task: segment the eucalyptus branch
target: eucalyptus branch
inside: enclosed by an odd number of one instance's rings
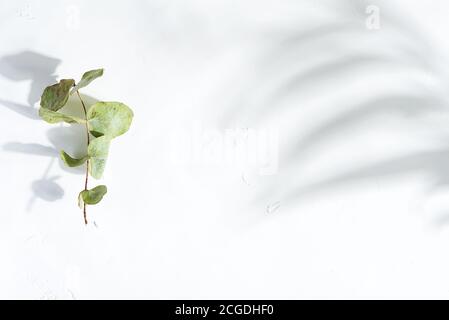
[[[106,185],[100,185],[88,190],[89,175],[96,179],[100,179],[103,174],[109,152],[109,147],[112,140],[128,131],[133,118],[133,113],[131,109],[123,103],[117,102],[98,102],[87,108],[79,92],[80,89],[86,86],[99,77],[103,75],[103,69],[99,69],[89,71],[83,74],[82,79],[75,85],[74,79],[62,79],[58,83],[45,88],[41,98],[39,113],[40,117],[45,121],[51,124],[62,122],[73,124],[81,124],[85,126],[87,138],[86,156],[79,158],[74,158],[61,149],[60,154],[61,158],[67,166],[72,167],[80,166],[86,163],[86,172],[84,188],[79,194],[78,199],[79,206],[83,211],[84,221],[87,225],[87,205],[94,205],[100,202],[108,191]],[[58,111],[67,103],[69,96],[74,93],[76,93],[82,105],[84,113],[84,119],[68,115]]]
[[[90,136],[89,127],[87,119],[87,110],[85,105],[80,95],[78,90],[76,90],[77,95],[82,105],[86,122],[85,124],[87,139],[87,149],[88,149],[90,142]],[[84,190],[87,191],[88,189],[89,168],[89,159],[87,159],[86,162],[86,170],[85,179]],[[88,224],[87,215],[87,207],[86,203],[83,203],[83,213],[84,221],[86,225]]]

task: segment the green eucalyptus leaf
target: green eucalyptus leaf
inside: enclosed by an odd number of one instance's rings
[[[78,123],[80,124],[85,123],[87,122],[83,119],[71,116],[66,115],[59,112],[57,112],[41,107],[39,110],[39,116],[45,121],[51,124],[60,123],[58,122],[74,123]]]
[[[108,136],[101,136],[101,137],[93,139],[90,143],[88,147],[88,156],[90,160],[90,164],[89,169],[91,176],[96,179],[100,179],[102,177],[106,163],[107,157],[108,157],[109,149],[111,138]]]
[[[69,97],[70,89],[74,86],[75,82],[73,79],[62,79],[59,83],[46,87],[41,97],[41,101],[40,103],[41,107],[53,111],[57,111],[63,107],[66,103]]]
[[[76,167],[81,165],[85,163],[88,158],[87,156],[84,157],[79,159],[73,158],[64,151],[60,151],[60,156],[64,163],[69,167]]]
[[[107,192],[107,187],[104,185],[100,185],[88,190],[84,190],[80,192],[79,197],[79,204],[81,207],[84,203],[90,205],[94,205],[100,202],[104,196]]]
[[[131,109],[123,103],[117,102],[97,102],[88,111],[87,117],[91,133],[95,136],[105,135],[114,138],[123,134],[129,129],[133,118],[133,113]]]
[[[103,74],[104,69],[94,69],[96,70],[91,70],[84,73],[81,80],[80,81],[72,90],[72,93],[88,85],[94,80],[97,78],[102,76]]]

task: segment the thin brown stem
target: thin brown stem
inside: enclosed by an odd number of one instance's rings
[[[87,120],[87,110],[85,105],[80,95],[78,90],[76,90],[77,95],[82,105],[85,117],[86,123],[85,123],[87,139],[87,147],[89,146],[90,142],[90,137],[89,128]],[[86,162],[86,172],[85,179],[84,190],[88,190],[89,167],[89,158]],[[87,223],[88,225],[86,204],[84,203],[83,205],[83,209],[84,221],[87,226]]]

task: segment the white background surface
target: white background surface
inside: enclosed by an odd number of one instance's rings
[[[0,1],[0,195],[0,297],[33,299],[184,298],[449,298],[449,211],[448,78],[449,54],[447,1],[251,1],[207,0],[171,1]],[[83,172],[64,169],[56,157],[59,148],[82,154],[83,128],[52,126],[36,118],[39,95],[43,88],[61,78],[79,78],[84,71],[103,66],[106,73],[82,92],[97,99],[123,101],[133,108],[135,117],[131,130],[113,144],[103,181],[110,189],[102,203],[89,209],[90,224],[85,228],[75,199],[83,186]],[[247,167],[172,160],[172,152],[184,153],[169,143],[175,132],[183,132],[188,138],[197,127],[219,135],[233,129],[272,130],[278,133],[279,165],[275,175],[258,175],[262,163]],[[380,7],[380,30],[366,28],[366,7],[371,4]]]

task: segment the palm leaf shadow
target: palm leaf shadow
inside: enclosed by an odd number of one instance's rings
[[[421,121],[431,114],[445,114],[449,111],[445,92],[448,77],[433,65],[431,46],[425,37],[412,25],[399,19],[394,13],[383,10],[382,19],[388,50],[377,50],[375,46],[353,50],[353,44],[358,38],[370,36],[364,27],[366,2],[362,1],[354,2],[346,0],[347,10],[342,12],[339,21],[347,21],[347,24],[329,24],[325,26],[302,29],[274,45],[273,50],[261,60],[260,67],[248,86],[251,90],[244,91],[234,103],[234,106],[224,113],[222,125],[228,126],[236,121],[246,120],[258,126],[268,125],[272,122],[273,116],[282,112],[287,113],[293,118],[303,120],[299,102],[295,104],[282,104],[281,101],[304,96],[311,87],[314,95],[337,91],[329,83],[340,88],[341,84],[361,81],[358,76],[365,70],[376,70],[380,66],[385,69],[396,68],[406,71],[418,72],[435,80],[436,85],[429,85],[420,79],[408,79],[414,89],[401,92],[386,89],[368,101],[355,102],[340,113],[336,113],[309,131],[292,137],[281,154],[279,176],[271,178],[267,186],[263,186],[254,203],[259,204],[274,196],[278,200],[294,203],[311,194],[334,190],[345,184],[351,184],[411,173],[422,173],[430,177],[428,191],[449,186],[449,171],[446,160],[449,155],[449,146],[427,151],[415,151],[395,157],[381,159],[373,163],[367,163],[344,172],[335,167],[336,174],[332,174],[326,178],[318,177],[309,183],[301,182],[300,169],[305,158],[326,157],[326,151],[315,147],[320,144],[333,143],[332,138],[345,130],[350,130],[357,136],[358,124],[382,116],[388,116],[390,121]],[[336,56],[310,64],[309,56],[324,55],[320,50],[327,47],[328,51],[334,51]],[[255,97],[262,91],[266,92],[262,98]],[[334,106],[328,105],[323,107],[331,110]]]

